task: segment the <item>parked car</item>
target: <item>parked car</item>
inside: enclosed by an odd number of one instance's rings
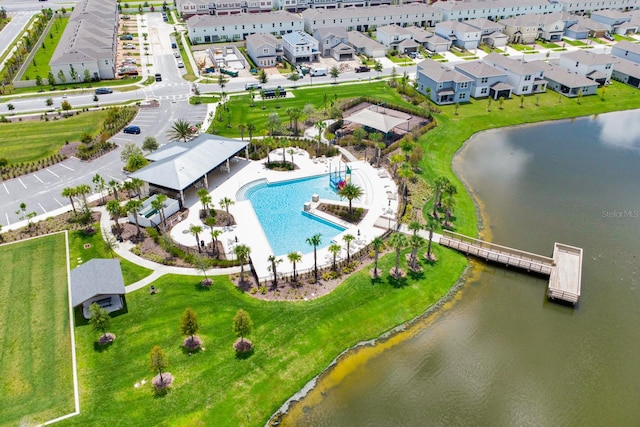
[[[131,43],[126,43],[128,44],[124,44],[123,47],[125,49],[135,49],[136,47],[135,45]]]
[[[123,64],[128,65],[136,65],[137,62],[136,61],[134,58],[124,58],[122,62]]]
[[[176,51],[174,52],[174,56],[175,58],[179,58],[181,57],[180,52]]]
[[[156,82],[160,82],[162,81],[162,77],[160,73],[156,73],[155,76],[155,80]]]
[[[605,32],[604,37],[606,39],[609,41],[615,41],[615,39],[609,32]]]
[[[139,126],[131,125],[133,126],[128,126],[123,129],[123,132],[126,134],[140,134],[141,132],[141,130]]]
[[[119,37],[120,40],[133,40],[133,36],[130,34],[124,34]]]
[[[245,90],[248,90],[253,89],[258,90],[262,89],[262,85],[258,83],[248,83],[246,84],[245,85]]]
[[[121,76],[137,76],[138,74],[138,72],[136,68],[132,68],[134,69],[120,69],[118,74]]]
[[[363,65],[355,68],[355,72],[357,73],[364,72],[369,72],[370,70],[369,66]]]
[[[109,94],[113,93],[113,90],[109,88],[98,88],[94,91],[96,95]]]
[[[310,73],[310,75],[314,77],[317,76],[326,76],[327,74],[327,68],[313,68]]]
[[[130,20],[130,16],[128,15],[123,15],[121,18],[121,19],[126,20]]]
[[[181,61],[177,61],[177,67],[180,68],[184,68],[184,63]]]

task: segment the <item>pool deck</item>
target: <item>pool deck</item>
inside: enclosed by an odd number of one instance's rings
[[[307,152],[297,148],[293,159],[298,168],[294,171],[284,172],[270,170],[265,167],[266,160],[252,161],[237,159],[231,165],[231,173],[220,172],[209,178],[209,191],[216,208],[220,208],[219,201],[226,196],[236,202],[229,207],[229,212],[234,216],[237,225],[228,227],[223,225],[217,228],[223,231],[218,239],[222,242],[226,252],[231,258],[236,242],[250,246],[253,265],[260,281],[267,280],[272,276],[268,259],[273,253],[250,201],[238,201],[235,194],[245,185],[256,180],[265,179],[271,183],[308,177],[328,173],[330,163],[334,169],[338,164],[340,157],[311,159]],[[363,189],[363,196],[357,200],[353,200],[353,206],[365,208],[369,212],[357,227],[332,218],[332,221],[348,228],[333,239],[343,247],[338,259],[346,258],[346,246],[341,238],[347,233],[357,237],[351,244],[351,253],[366,245],[375,237],[383,234],[387,230],[380,224],[395,224],[395,216],[398,206],[396,185],[384,169],[375,168],[363,161],[349,162],[353,176],[353,181]],[[186,206],[189,210],[188,217],[177,224],[171,230],[171,235],[174,240],[186,246],[195,246],[195,239],[188,229],[193,225],[203,226],[203,233],[199,238],[207,243],[211,242],[210,230],[199,218],[199,211],[202,207],[194,189],[186,195]],[[302,261],[297,263],[298,273],[313,270],[313,250],[310,245],[308,252],[302,254]],[[332,258],[327,249],[330,242],[322,241],[323,248],[318,251],[317,255],[319,267],[331,264]],[[277,254],[283,261],[277,265],[278,274],[291,274],[293,268],[285,254]],[[271,159],[282,159],[282,149],[277,149],[271,152]],[[316,211],[313,203],[310,213],[329,219],[324,213]],[[291,236],[304,240],[310,236]],[[288,161],[291,156],[287,153]]]

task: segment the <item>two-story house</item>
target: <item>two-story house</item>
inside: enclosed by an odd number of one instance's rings
[[[409,26],[404,28],[413,35],[413,40],[424,48],[432,52],[445,52],[449,50],[451,46],[451,41],[434,34],[431,32],[415,26]]]
[[[603,11],[592,12],[590,17],[593,20],[609,26],[611,29],[610,31],[617,34],[624,35],[637,32],[639,27],[636,24],[631,22],[631,15],[618,10],[601,10]]]
[[[355,50],[352,46],[348,44],[348,35],[346,29],[342,27],[335,27],[333,28],[321,28],[316,30],[313,35],[316,40],[318,40],[320,52],[321,55],[327,57],[332,57],[338,61],[351,60],[355,54]]]
[[[453,45],[463,49],[475,49],[477,48],[481,38],[481,33],[479,29],[462,22],[454,21],[446,21],[436,23],[435,34],[451,41]]]
[[[282,35],[303,29],[303,20],[297,15],[284,11],[250,14],[239,14],[222,16],[202,15],[194,15],[186,21],[189,38],[193,44],[204,43],[212,43],[224,41],[244,40],[249,34],[263,33],[275,35]]]
[[[539,65],[515,59],[496,53],[490,53],[482,59],[483,62],[507,73],[507,81],[513,88],[513,94],[518,95],[524,94],[525,95],[545,92],[547,83],[544,79],[544,69]]]
[[[479,30],[481,35],[480,43],[493,47],[503,47],[507,44],[508,38],[502,31],[504,27],[503,25],[485,18],[477,18],[464,22],[467,24]]]
[[[556,42],[561,41],[564,33],[565,27],[564,12],[557,12],[555,13],[538,15],[539,31],[539,36],[540,38],[549,42]]]
[[[559,66],[595,81],[600,85],[604,85],[606,82],[610,81],[613,69],[613,59],[611,55],[607,54],[598,54],[585,50],[578,50],[562,54],[559,59]]]
[[[504,70],[500,70],[481,61],[467,61],[455,65],[455,70],[467,76],[472,79],[471,88],[471,96],[475,98],[481,98],[490,97],[496,100],[500,98],[506,99],[511,98],[512,86],[507,83],[507,74]]]
[[[519,44],[533,44],[538,36],[538,21],[535,15],[521,15],[513,18],[508,18],[498,21],[505,26],[504,27],[503,31],[509,38],[509,42]]]
[[[612,46],[611,55],[631,61],[640,64],[640,44],[635,43],[624,40],[626,41],[621,41]]]
[[[283,50],[281,41],[271,34],[253,34],[246,37],[246,49],[247,53],[254,63],[260,67],[273,67],[280,60],[283,54]]]
[[[377,27],[376,36],[377,41],[391,49],[398,51],[399,53],[414,52],[418,50],[418,44],[413,39],[413,33],[405,28],[394,24]]]
[[[471,92],[472,79],[465,75],[439,62],[430,59],[426,59],[417,65],[417,77],[418,91],[430,98],[434,102],[440,105],[462,102],[468,102]]]
[[[618,81],[622,82],[636,88],[640,88],[640,64],[620,57],[614,57],[612,79]]]
[[[586,96],[596,94],[599,86],[598,83],[580,74],[568,70],[556,64],[544,61],[533,61],[544,69],[544,75],[547,82],[547,87],[567,97],[574,98],[572,97]]]
[[[298,31],[283,35],[282,39],[284,55],[290,63],[295,64],[317,62],[319,54],[319,42],[313,37],[303,31]]]

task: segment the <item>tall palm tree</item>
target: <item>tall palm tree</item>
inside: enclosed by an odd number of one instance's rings
[[[227,225],[229,225],[230,221],[229,206],[233,205],[235,202],[229,198],[225,197],[221,199],[219,203],[222,208],[225,209],[227,216]]]
[[[291,158],[291,168],[292,170],[295,169],[294,158],[295,150],[296,149],[290,148],[286,151],[290,154]]]
[[[241,134],[241,140],[244,141],[244,133],[247,129],[247,125],[240,123],[237,127]]]
[[[294,126],[294,135],[297,136],[299,131],[299,125],[298,127],[300,117],[302,116],[302,111],[301,109],[297,107],[293,107],[291,110],[290,116],[293,120]]]
[[[381,157],[382,149],[386,148],[386,143],[385,143],[379,140],[381,140],[381,134],[377,133],[372,134],[370,138],[369,139],[374,143],[377,150],[377,156],[376,160],[377,164],[377,167],[380,167],[380,161]]]
[[[322,135],[327,126],[327,124],[323,121],[319,121],[315,123],[314,127],[317,129],[318,133],[317,149],[316,153],[316,157],[320,156],[319,155],[320,150],[320,146]]]
[[[336,271],[336,258],[341,249],[341,246],[335,243],[329,246],[328,251],[333,255],[333,259],[332,270]]]
[[[247,130],[249,134],[249,139],[250,143],[253,137],[253,133],[256,129],[256,127],[254,123],[253,122],[249,122],[247,125]]]
[[[135,177],[131,179],[131,185],[133,189],[137,194],[138,195],[138,199],[141,200],[142,196],[142,189],[144,185],[144,181],[143,181],[139,178]]]
[[[103,177],[98,174],[96,174],[92,179],[93,184],[94,182],[94,190],[101,195],[101,204],[105,203],[104,202],[104,191],[106,187],[106,183]]]
[[[73,187],[64,187],[61,194],[64,197],[68,197],[72,206],[73,211],[75,216],[76,212],[77,214],[75,206],[74,199],[74,198],[77,194],[77,189]]]
[[[344,242],[345,240],[347,251],[347,264],[351,263],[350,262],[350,244],[354,239],[355,241],[355,236],[354,236],[350,234],[345,234],[343,237]]]
[[[352,199],[359,199],[363,194],[362,188],[357,185],[352,183],[348,183],[338,191],[338,195],[341,197],[347,198],[349,202],[349,214],[352,215]]]
[[[216,224],[216,218],[211,216],[207,216],[204,220],[204,224],[210,228],[210,232],[212,239],[212,245],[215,251],[216,249],[217,251],[217,245],[216,238],[214,238],[214,227]]]
[[[427,223],[425,227],[425,228],[429,233],[427,253],[426,256],[429,261],[435,261],[435,255],[432,254],[432,241],[433,237],[434,229],[437,224],[437,219],[430,216],[428,216],[427,219]]]
[[[269,268],[273,275],[273,283],[274,287],[277,287],[277,264],[281,263],[283,260],[280,258],[276,258],[276,256],[272,255],[268,256],[268,260],[271,264]]]
[[[91,193],[91,189],[88,185],[84,184],[80,184],[76,189],[77,195],[81,196],[83,201],[83,208],[85,212],[89,212],[89,208],[87,199],[87,195]]]
[[[196,193],[197,197],[199,197],[201,204],[202,202],[203,210],[208,213],[209,209],[209,205],[212,201],[212,199],[207,189],[205,188],[200,188]]]
[[[201,226],[197,225],[191,225],[189,229],[190,233],[195,236],[196,242],[198,249],[199,252],[201,252],[201,247],[200,243],[199,234],[202,233],[203,229]]]
[[[181,140],[186,143],[192,137],[193,133],[189,121],[182,119],[177,119],[173,124],[167,132],[167,137],[171,140]]]
[[[251,252],[250,248],[246,245],[242,244],[237,244],[234,249],[234,252],[241,266],[240,277],[240,282],[244,284],[244,265],[248,260]]]
[[[419,247],[424,244],[424,239],[419,235],[415,234],[409,237],[409,243],[412,249],[410,260],[411,268],[416,271],[417,268],[417,254]]]
[[[318,279],[317,256],[317,248],[321,243],[321,235],[322,234],[318,233],[306,239],[306,243],[312,246],[313,246],[314,254],[314,274],[315,280],[317,283]]]
[[[417,235],[417,232],[423,229],[424,227],[420,222],[416,221],[412,221],[408,224],[408,228],[412,233],[412,235]]]
[[[398,176],[401,180],[401,187],[400,192],[406,202],[407,199],[407,193],[408,193],[407,189],[408,181],[412,179],[415,175],[412,169],[408,163],[403,163],[401,167],[398,170]]]
[[[378,269],[377,271],[378,263],[378,259],[380,250],[382,249],[384,245],[384,241],[379,237],[375,237],[372,241],[371,243],[374,250],[374,278],[378,278]]]
[[[141,232],[139,223],[138,218],[138,213],[142,208],[142,202],[138,200],[132,199],[126,202],[124,207],[126,212],[134,217],[134,219],[137,229],[137,236],[139,236]]]
[[[400,253],[403,248],[407,246],[408,240],[405,234],[398,232],[391,234],[389,239],[389,243],[395,250],[396,254],[394,276],[399,277],[400,273],[399,265],[400,263]]]
[[[118,200],[118,191],[120,190],[121,186],[121,185],[118,181],[114,180],[110,180],[108,183],[109,188],[110,188],[115,200]]]
[[[287,256],[293,267],[293,281],[297,283],[297,275],[296,264],[301,261],[302,257],[300,253],[298,252],[290,252]]]
[[[441,198],[444,188],[448,185],[449,181],[446,177],[440,176],[435,180],[434,185],[434,198],[432,215],[434,218],[438,218],[438,214],[437,210],[441,202]]]
[[[120,225],[118,221],[121,215],[122,209],[118,201],[114,200],[109,200],[106,205],[106,209],[109,214],[110,214],[111,218],[115,221],[117,230],[120,230]]]
[[[445,211],[445,220],[443,224],[443,225],[447,227],[452,228],[451,217],[456,200],[452,198],[447,198],[443,201],[442,205]]]
[[[158,193],[156,197],[151,203],[152,208],[158,211],[160,215],[160,221],[162,225],[163,230],[166,230],[166,222],[165,213],[164,209],[165,209],[164,203],[165,203],[168,197],[164,194]]]

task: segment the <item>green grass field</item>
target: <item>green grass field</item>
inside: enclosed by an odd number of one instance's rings
[[[19,425],[21,421],[38,424],[74,411],[74,396],[71,350],[65,235],[60,233],[17,243],[0,246],[0,346],[0,425]]]
[[[6,158],[12,163],[35,161],[57,154],[66,141],[79,141],[82,134],[86,132],[94,135],[102,128],[102,124],[107,115],[107,111],[98,111],[94,112],[87,112],[64,119],[45,121],[28,121],[0,124],[0,158]]]
[[[386,273],[380,281],[372,283],[367,269],[355,274],[328,296],[305,302],[264,302],[238,291],[226,277],[215,277],[213,287],[206,292],[198,285],[202,277],[166,276],[153,283],[160,292],[151,296],[147,288],[127,295],[128,313],[114,318],[111,329],[118,339],[107,350],[95,351],[94,344],[99,335],[88,326],[79,326],[77,331],[82,409],[81,415],[70,420],[72,424],[95,425],[121,424],[132,425],[200,425],[223,426],[262,425],[283,401],[324,368],[343,350],[363,339],[374,338],[404,321],[420,314],[444,295],[466,266],[465,257],[438,247],[439,261],[436,267],[426,266],[424,273],[400,282],[392,281],[387,273],[395,260],[393,253],[384,257],[379,267]],[[173,389],[163,398],[154,397],[149,383],[153,375],[147,364],[148,355],[153,345],[160,345],[169,355],[169,371],[176,377]],[[248,337],[255,343],[255,353],[246,359],[236,358],[233,348],[232,318],[239,308],[246,310],[254,321],[254,332]],[[187,306],[196,310],[206,351],[190,356],[180,348],[183,338],[178,331],[180,317]],[[134,384],[144,379],[148,382],[145,386],[135,389]]]
[[[49,63],[64,31],[68,23],[69,17],[60,18],[56,18],[43,42],[44,46],[40,45],[34,57],[29,66],[23,75],[22,80],[35,80],[38,75],[43,79],[45,84],[47,83],[46,78],[51,69],[50,68]],[[57,76],[54,77],[57,82]]]

